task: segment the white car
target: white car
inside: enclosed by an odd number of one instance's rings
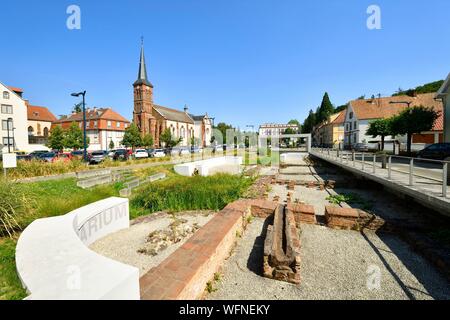
[[[161,158],[166,156],[164,150],[162,149],[155,149],[153,153],[153,156],[156,158]]]
[[[181,148],[180,153],[180,155],[188,155],[190,154],[190,150],[187,148]]]
[[[134,154],[134,158],[138,159],[141,158],[148,158],[149,155],[148,154],[147,150],[143,149],[137,149]]]

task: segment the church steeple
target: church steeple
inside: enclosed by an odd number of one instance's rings
[[[141,40],[141,48],[140,59],[138,77],[136,81],[135,81],[133,85],[135,86],[144,84],[153,88],[153,86],[148,80],[146,68],[144,51],[143,38]]]

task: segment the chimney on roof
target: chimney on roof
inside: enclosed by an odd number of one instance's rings
[[[184,107],[184,112],[187,113],[188,113],[188,107],[186,104]]]

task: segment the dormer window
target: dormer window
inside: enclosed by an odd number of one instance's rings
[[[349,117],[349,119],[353,119],[353,112],[350,112]]]
[[[8,91],[4,91],[3,94],[3,99],[10,99],[10,95]]]

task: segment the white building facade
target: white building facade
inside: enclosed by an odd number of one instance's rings
[[[22,90],[17,88],[8,87],[1,83],[0,84],[0,107],[1,105],[0,113],[1,131],[0,150],[2,153],[6,153],[16,151],[29,151],[27,127],[27,107],[25,101],[22,97]]]

